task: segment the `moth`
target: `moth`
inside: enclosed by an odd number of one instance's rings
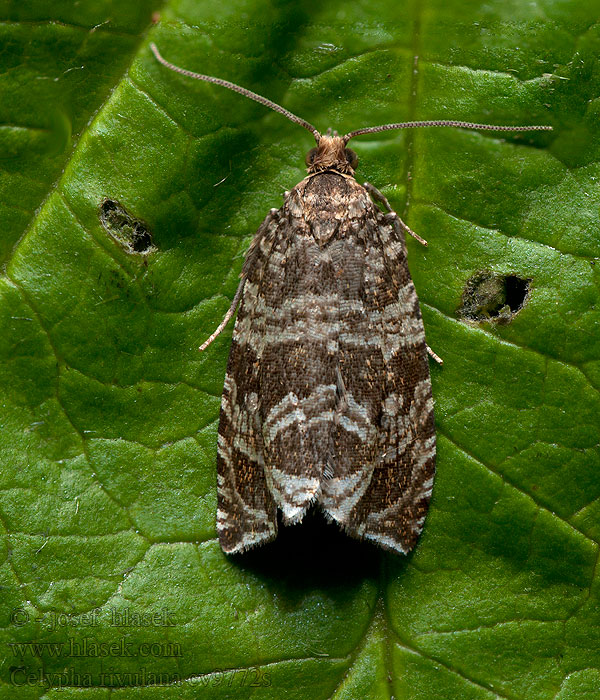
[[[428,355],[442,362],[427,346],[418,299],[408,268],[404,233],[428,245],[395,214],[385,196],[369,183],[361,185],[353,178],[359,160],[347,143],[359,135],[416,127],[455,127],[501,131],[550,130],[550,126],[497,126],[446,120],[396,123],[358,129],[343,136],[329,130],[323,135],[313,125],[263,97],[227,81],[182,69],[166,61],[151,43],[157,61],[182,75],[227,87],[280,113],[312,132],[317,145],[306,154],[307,177],[284,195],[283,207],[269,211],[248,249],[233,302],[221,324],[200,349],[205,349],[220,333],[238,309],[221,402],[217,457],[218,495],[217,528],[221,547],[225,553],[238,553],[276,538],[279,510],[284,524],[300,523],[309,508],[316,506],[350,536],[374,542],[385,550],[406,554],[413,549],[422,531],[431,495],[435,468],[435,431]]]

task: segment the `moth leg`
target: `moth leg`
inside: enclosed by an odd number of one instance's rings
[[[272,207],[260,228],[258,233],[253,240],[249,248],[241,275],[241,280],[239,284],[230,307],[222,321],[217,328],[211,335],[198,349],[201,351],[205,350],[221,333],[235,313],[240,300],[242,296],[246,279],[246,269],[254,260],[260,241],[262,237],[264,228],[268,226],[276,217],[279,213],[277,209]]]
[[[431,358],[441,365],[443,364],[443,361],[428,345],[426,346],[427,352]]]
[[[427,241],[414,232],[400,217],[392,208],[386,197],[374,186],[371,183],[365,182],[363,186],[375,200],[381,203],[389,213],[385,216],[394,226],[398,230],[403,230],[422,244],[426,246],[428,245]]]
[[[199,347],[199,351],[205,350],[218,336],[224,329],[234,314],[236,310],[242,295],[245,283],[245,277],[242,277],[235,294],[231,305],[224,317],[222,321],[217,328],[205,342]]]

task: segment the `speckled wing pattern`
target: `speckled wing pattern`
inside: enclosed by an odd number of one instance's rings
[[[432,489],[435,455],[433,405],[424,332],[417,296],[408,270],[404,239],[354,178],[331,171],[310,175],[285,196],[284,207],[267,215],[250,248],[242,273],[244,288],[233,336],[222,401],[218,450],[218,503],[217,526],[222,549],[229,553],[240,552],[276,537],[278,508],[286,524],[300,522],[313,503],[352,536],[374,542],[385,549],[406,554],[413,548],[422,529]]]

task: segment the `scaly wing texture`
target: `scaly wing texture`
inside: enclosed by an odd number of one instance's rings
[[[269,215],[257,233],[244,266],[245,287],[235,328],[222,401],[218,460],[219,496],[218,529],[223,550],[234,553],[270,540],[276,535],[276,513],[278,506],[287,524],[300,521],[312,503],[319,503],[327,517],[339,523],[352,536],[373,540],[386,549],[409,552],[421,531],[431,491],[435,444],[431,394],[424,334],[416,293],[407,268],[405,244],[355,180],[328,173],[308,178],[292,190],[282,209]]]
[[[261,289],[268,318],[265,347],[261,365],[262,408],[264,419],[265,470],[267,482],[286,523],[300,522],[308,507],[319,498],[322,477],[331,448],[331,429],[336,401],[336,375],[338,320],[338,305],[334,262],[327,247],[323,247],[310,224],[310,203],[303,196],[304,185],[314,178],[309,178],[295,188],[286,200],[284,224],[285,234],[274,248],[268,263],[269,270]]]
[[[372,204],[363,188],[358,186],[350,210],[365,210],[359,229],[345,246],[345,283],[341,288],[339,354],[339,400],[336,412],[336,447],[332,478],[323,482],[322,506],[326,514],[343,526],[350,536],[372,540],[385,549],[406,553],[413,548],[422,529],[432,489],[435,458],[435,438],[431,389],[423,325],[417,295],[409,273],[404,242],[385,218]],[[355,248],[362,249],[362,255],[353,253]]]
[[[268,267],[274,242],[278,239],[280,212],[271,212],[261,225],[248,252],[242,273],[245,283],[234,329],[223,392],[218,437],[217,467],[218,493],[217,528],[221,547],[225,552],[236,553],[271,540],[277,535],[277,509],[265,479],[260,397],[261,361],[266,339],[265,333],[269,320],[259,291]]]

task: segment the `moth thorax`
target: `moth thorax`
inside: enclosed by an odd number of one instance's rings
[[[320,136],[316,147],[310,150],[305,158],[309,173],[315,173],[330,170],[352,175],[358,163],[358,159],[355,153],[350,149],[346,148],[346,143],[343,137],[339,137],[335,131],[332,135],[328,134]]]

